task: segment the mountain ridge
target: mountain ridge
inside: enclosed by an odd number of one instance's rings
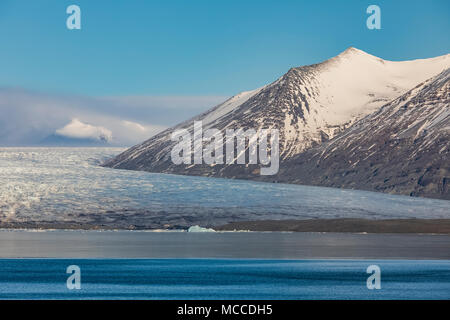
[[[283,182],[379,191],[391,193],[430,197],[450,200],[450,164],[449,160],[450,146],[450,68],[440,74],[422,83],[361,120],[333,140],[290,159],[280,171],[278,178]]]
[[[365,117],[375,112],[391,101],[403,95],[409,90],[450,67],[450,54],[428,59],[421,59],[405,61],[388,61],[371,55],[355,48],[350,47],[339,55],[317,64],[293,68],[272,83],[254,90],[240,93],[200,115],[171,128],[128,150],[104,165],[115,168],[181,174],[187,174],[235,178],[248,178],[269,181],[279,181],[282,174],[268,178],[255,177],[259,170],[253,166],[201,165],[192,166],[182,165],[174,165],[170,160],[170,151],[174,144],[170,139],[171,132],[183,128],[192,131],[191,127],[194,120],[202,120],[204,128],[217,128],[222,132],[231,128],[278,129],[280,133],[280,149],[281,171],[284,162],[288,163],[294,157],[331,140]]]

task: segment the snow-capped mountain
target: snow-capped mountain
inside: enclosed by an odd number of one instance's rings
[[[258,89],[238,94],[214,108],[196,117],[167,130],[128,150],[105,165],[116,168],[142,170],[160,172],[243,178],[253,177],[253,166],[219,165],[173,165],[170,156],[175,142],[170,141],[172,132],[182,128],[192,131],[193,122],[201,119],[204,128],[215,128],[223,132],[227,129],[245,128],[266,129],[278,129],[280,133],[280,169],[284,162],[333,138],[351,126],[357,121],[374,112],[390,101],[402,95],[412,88],[450,67],[450,54],[434,58],[395,62],[384,60],[354,48],[349,48],[337,56],[318,64],[293,68],[275,82]],[[276,176],[272,180],[279,180]]]
[[[330,141],[290,159],[280,170],[278,178],[284,182],[362,189],[404,194],[450,199],[450,68],[426,81],[387,104],[372,114],[357,122],[343,133]]]

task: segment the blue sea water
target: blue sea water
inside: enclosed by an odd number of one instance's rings
[[[0,259],[0,299],[450,299],[450,260],[282,260],[238,259]],[[381,290],[369,290],[366,285],[367,276],[366,268],[373,263],[381,268]],[[69,265],[78,265],[81,270],[81,290],[68,290],[66,284],[67,278],[66,269]]]

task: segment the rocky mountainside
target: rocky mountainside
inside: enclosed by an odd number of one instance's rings
[[[316,148],[311,149],[291,159],[280,168],[278,179],[285,182],[369,190],[446,199],[450,199],[450,68],[437,76],[424,82],[386,105],[379,110],[359,121],[336,138]]]
[[[381,59],[354,48],[349,48],[341,54],[322,63],[290,69],[287,73],[274,82],[256,90],[240,93],[214,108],[196,117],[167,130],[126,151],[104,165],[115,168],[182,174],[238,178],[249,178],[309,184],[322,184],[318,182],[300,177],[301,173],[286,169],[294,166],[292,160],[310,150],[315,149],[334,140],[364,117],[378,111],[383,105],[401,96],[414,87],[430,78],[435,76],[450,66],[450,55],[428,59],[394,62]],[[175,143],[171,139],[171,134],[176,130],[185,128],[193,132],[193,122],[201,120],[204,128],[216,128],[223,132],[227,129],[278,129],[280,133],[280,172],[277,176],[263,177],[259,175],[259,165],[175,165],[171,160],[171,151]],[[286,172],[293,176],[286,177]]]

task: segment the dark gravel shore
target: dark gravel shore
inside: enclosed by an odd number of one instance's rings
[[[375,220],[350,218],[352,219],[318,219],[296,220],[274,220],[242,221],[234,222],[223,225],[201,225],[199,226],[212,228],[217,231],[279,231],[302,232],[323,232],[346,233],[407,233],[438,234],[450,234],[450,219],[397,219]],[[15,223],[0,222],[0,229],[39,229],[46,230],[50,229],[67,230],[153,230],[157,229],[174,230],[187,230],[187,227],[180,225],[165,225],[163,228],[147,226],[116,224],[103,225],[78,223],[40,222],[13,222]]]
[[[235,222],[214,228],[217,230],[225,231],[236,230],[263,231],[282,231],[305,232],[343,232],[358,233],[362,232],[371,233],[421,233],[450,234],[450,219],[399,219],[379,220],[357,219],[313,219],[309,220],[272,220],[250,221]]]

